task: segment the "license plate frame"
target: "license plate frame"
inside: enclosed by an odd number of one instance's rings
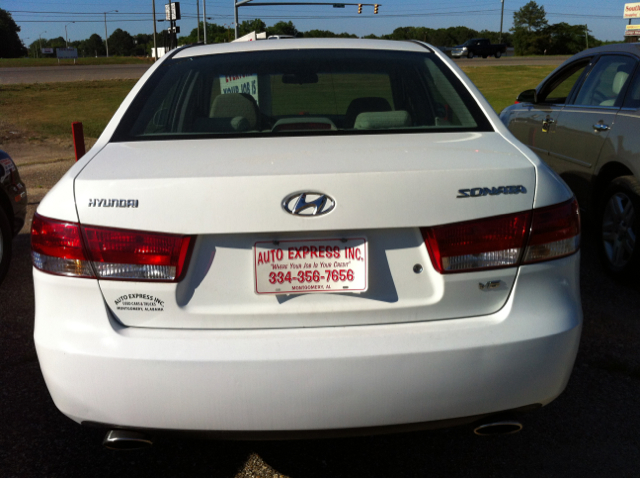
[[[259,295],[266,294],[338,293],[362,293],[368,289],[368,241],[366,237],[298,239],[273,241],[258,241],[254,243],[253,251],[254,259],[254,292]]]

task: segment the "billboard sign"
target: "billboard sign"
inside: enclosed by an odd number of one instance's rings
[[[640,3],[626,3],[624,9],[624,14],[623,18],[640,18]]]
[[[170,21],[181,20],[180,7],[180,2],[172,2],[169,4],[165,4],[165,20]]]
[[[632,24],[626,26],[625,34],[623,35],[628,36],[640,36],[640,24],[636,25]]]
[[[60,59],[77,59],[78,55],[77,48],[64,48],[58,47],[56,50],[57,58]]]

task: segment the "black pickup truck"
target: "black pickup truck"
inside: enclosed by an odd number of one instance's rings
[[[458,58],[465,56],[472,59],[475,56],[482,56],[482,58],[486,58],[490,56],[495,56],[495,58],[500,58],[506,51],[506,44],[491,44],[489,39],[479,38],[474,38],[469,40],[462,45],[455,47],[451,50],[451,57]]]

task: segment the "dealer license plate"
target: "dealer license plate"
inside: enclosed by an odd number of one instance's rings
[[[366,238],[357,238],[272,241],[261,241],[254,244],[255,292],[259,294],[289,294],[293,293],[340,292],[366,291],[368,266]]]

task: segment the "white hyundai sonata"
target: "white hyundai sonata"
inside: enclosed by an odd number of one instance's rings
[[[44,378],[57,407],[76,422],[140,434],[156,430],[206,431],[225,437],[294,437],[377,432],[454,425],[501,413],[513,413],[549,403],[565,389],[577,353],[582,321],[578,281],[580,228],[577,204],[567,186],[505,128],[484,98],[460,70],[438,50],[419,42],[294,39],[284,42],[258,42],[192,46],[175,50],[156,63],[133,88],[93,148],[65,175],[40,204],[31,229],[36,300],[35,343]]]

